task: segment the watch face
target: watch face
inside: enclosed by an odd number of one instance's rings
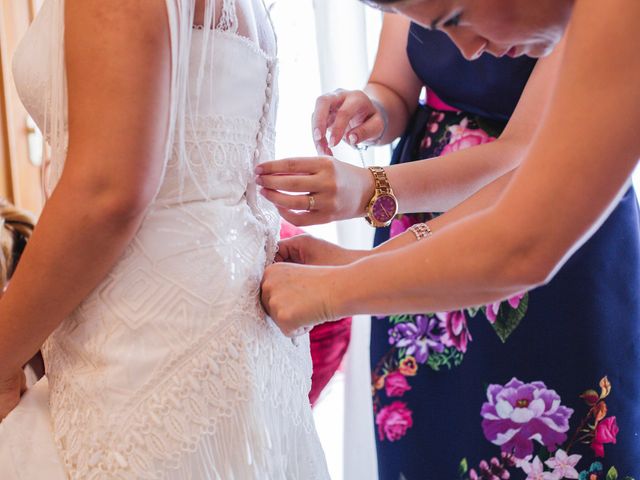
[[[372,206],[371,213],[374,219],[381,223],[385,224],[391,221],[395,216],[397,212],[397,203],[395,198],[390,195],[382,195],[376,199],[376,200]]]

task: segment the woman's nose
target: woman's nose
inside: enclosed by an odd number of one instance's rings
[[[463,56],[468,60],[475,60],[481,56],[488,44],[487,40],[467,30],[466,31],[460,28],[453,28],[444,30],[453,41],[459,49]]]

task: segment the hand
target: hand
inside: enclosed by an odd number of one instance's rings
[[[373,175],[366,169],[351,165],[331,157],[292,158],[261,163],[256,169],[257,184],[263,187],[259,192],[277,207],[282,217],[297,226],[311,225],[364,216],[366,207],[373,195],[375,189]],[[309,195],[313,195],[315,201],[312,210],[308,210],[310,206]]]
[[[311,327],[324,322],[338,319],[345,315],[340,315],[336,308],[337,292],[334,288],[334,279],[333,274],[337,267],[325,267],[307,266],[284,263],[276,263],[267,267],[262,282],[261,298],[263,306],[285,335],[292,337],[302,335]]]
[[[358,90],[350,91],[339,89],[331,93],[320,96],[317,100],[315,110],[312,119],[312,130],[317,152],[321,155],[332,155],[331,147],[336,146],[344,137],[351,146],[363,143],[375,144],[384,134],[386,126],[385,114],[370,98],[364,91]],[[331,131],[330,138],[327,142],[327,130]]]
[[[332,243],[319,239],[307,234],[303,234],[284,240],[279,243],[279,250],[276,256],[276,261],[309,265],[319,265],[332,266],[349,264],[366,256],[368,252],[346,249]]]
[[[24,371],[21,369],[5,379],[0,379],[0,422],[18,405],[21,396],[26,390],[26,377]]]

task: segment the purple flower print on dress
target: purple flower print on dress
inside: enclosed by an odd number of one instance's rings
[[[404,348],[406,355],[410,355],[414,357],[418,363],[423,364],[428,360],[430,351],[441,352],[445,349],[441,339],[441,335],[437,330],[439,323],[437,318],[424,315],[416,315],[413,322],[400,323],[389,330],[389,343],[399,348]]]
[[[549,451],[553,451],[568,438],[566,433],[569,429],[569,419],[573,413],[572,409],[561,405],[561,398],[554,390],[548,389],[543,382],[524,383],[514,377],[507,385],[490,385],[487,391],[488,402],[484,403],[481,410],[482,426],[486,438],[494,444],[500,446],[503,452],[513,453],[516,458],[522,459],[532,454],[534,440],[545,446]]]
[[[498,302],[486,305],[486,316],[489,321],[493,324],[497,319],[498,312],[502,302]],[[513,309],[517,309],[526,293],[524,291],[523,293],[516,295],[512,297],[507,300],[509,304]]]
[[[451,312],[445,312],[437,313],[436,315],[440,321],[440,326],[444,332],[441,339],[442,343],[448,347],[454,347],[459,351],[465,353],[467,349],[467,345],[472,339],[470,332],[469,332],[465,315],[463,311],[455,311]]]

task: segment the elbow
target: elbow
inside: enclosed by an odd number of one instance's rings
[[[531,254],[530,256],[522,260],[522,264],[520,268],[518,283],[525,285],[527,290],[529,290],[546,285],[553,279],[557,271],[557,267],[555,263],[550,261],[542,256],[537,254]]]
[[[139,191],[127,191],[123,189],[115,188],[94,195],[90,202],[92,209],[99,220],[114,226],[126,226],[132,223],[138,223],[146,212],[154,197]]]
[[[138,223],[145,214],[154,199],[162,178],[162,171],[151,159],[141,156],[123,158],[116,164],[106,165],[82,152],[75,154],[75,159],[70,148],[65,169],[54,194],[61,197],[63,202],[75,205],[86,218],[101,224],[110,225],[116,228]]]
[[[503,260],[508,267],[505,271],[504,285],[525,290],[530,290],[548,284],[554,277],[563,262],[565,252],[560,247],[552,245],[542,236],[518,236],[513,237],[505,250],[507,254]]]
[[[505,173],[512,171],[519,166],[528,148],[529,143],[526,138],[520,137],[513,134],[509,134],[505,132],[494,142],[496,146],[499,146],[501,155],[500,153],[497,160],[501,162]]]
[[[54,194],[64,203],[68,205],[73,205],[78,215],[87,221],[111,230],[122,230],[138,224],[146,213],[154,198],[156,189],[134,184],[124,181],[102,181],[93,182],[89,181],[81,182],[68,177],[66,183],[64,176]]]

